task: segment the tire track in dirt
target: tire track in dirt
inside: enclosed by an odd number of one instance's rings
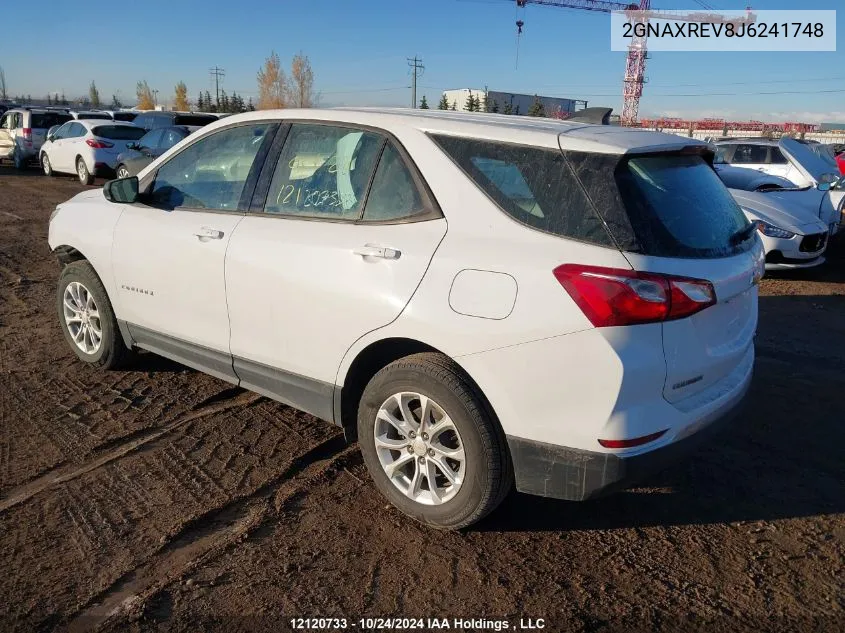
[[[345,465],[360,457],[356,447],[347,445],[342,436],[336,435],[314,446],[295,459],[276,477],[248,496],[233,499],[223,507],[214,509],[193,519],[171,540],[141,565],[126,573],[102,593],[94,597],[83,610],[69,621],[67,629],[71,633],[94,630],[113,618],[131,613],[164,588],[195,568],[220,554],[229,547],[238,543],[269,520],[283,513],[288,504],[308,491],[315,482],[342,470]]]
[[[207,416],[220,413],[230,409],[250,404],[262,399],[260,395],[238,389],[236,395],[231,395],[232,390],[227,390],[223,393],[229,394],[216,400],[206,399],[212,403],[197,406],[193,411],[155,429],[138,431],[132,438],[103,453],[97,457],[80,465],[73,464],[53,470],[30,482],[9,491],[6,499],[0,501],[0,514],[42,492],[60,484],[70,481],[105,465],[134,453],[142,447],[163,437],[188,423]]]

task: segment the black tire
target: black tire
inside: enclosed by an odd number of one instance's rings
[[[435,353],[421,353],[402,358],[385,367],[374,376],[365,388],[358,409],[358,439],[366,465],[377,487],[388,500],[405,514],[432,527],[444,529],[459,529],[477,522],[497,507],[509,492],[513,481],[512,467],[504,434],[483,396],[457,364],[446,356]],[[440,505],[424,505],[408,497],[394,485],[381,466],[375,445],[374,434],[377,411],[391,395],[404,391],[413,391],[431,398],[448,413],[460,435],[465,455],[465,470],[462,484],[455,496]]]
[[[76,162],[76,166],[77,176],[81,184],[86,185],[90,185],[94,183],[95,177],[88,171],[87,166],[82,158],[78,157]]]
[[[85,259],[68,264],[63,270],[59,279],[57,291],[57,309],[60,326],[67,342],[78,358],[87,363],[106,369],[116,369],[126,364],[131,357],[131,350],[127,348],[120,333],[114,312],[104,286],[91,265]],[[100,316],[99,320],[102,337],[99,348],[94,353],[87,353],[78,347],[74,341],[64,317],[64,291],[71,282],[77,282],[83,285],[93,298]]]
[[[44,175],[48,177],[51,177],[55,175],[48,157],[45,152],[41,157],[41,164]]]

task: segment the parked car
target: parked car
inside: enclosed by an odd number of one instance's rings
[[[845,152],[841,152],[836,155],[836,162],[841,174],[845,176]]]
[[[112,116],[109,113],[101,111],[78,111],[70,110],[69,112],[74,119],[81,120],[113,120]]]
[[[121,122],[82,119],[69,121],[63,125],[50,136],[41,149],[39,158],[44,174],[51,177],[55,173],[75,173],[82,184],[92,184],[96,176],[105,177],[114,177],[118,155],[126,150],[127,145],[139,140],[144,134],[143,130],[129,123]]]
[[[726,187],[732,190],[766,193],[758,198],[764,208],[771,206],[781,209],[803,221],[820,220],[830,236],[837,235],[842,224],[845,207],[845,195],[843,195],[844,178],[833,183],[822,183],[814,187],[796,187],[790,180],[750,169],[744,169],[714,162],[713,167]],[[767,251],[782,251],[782,248],[764,240]]]
[[[133,122],[139,113],[134,111],[122,110],[104,110],[103,112],[107,113],[114,121]]]
[[[192,133],[185,127],[171,127],[169,128],[160,128],[149,131],[138,141],[127,145],[127,150],[118,156],[116,174],[118,178],[124,178],[135,175],[157,158]]]
[[[766,270],[785,270],[814,267],[825,262],[824,254],[828,245],[829,227],[809,210],[769,195],[764,191],[746,191],[731,189],[730,192],[749,220],[757,226],[765,251]]]
[[[52,111],[44,109],[24,108],[18,108],[6,111],[0,118],[0,159],[11,159],[14,163],[16,168],[21,169],[25,168],[31,160],[37,157],[46,137],[47,130],[54,125],[63,123],[71,119],[70,115],[63,112]]]
[[[816,186],[820,183],[828,183],[835,182],[839,176],[835,169],[814,150],[810,143],[804,143],[795,139],[784,137],[780,139],[754,138],[742,138],[718,141],[716,145],[717,151],[714,162],[728,164],[738,167],[757,170],[768,174],[785,178],[799,187]]]
[[[63,266],[57,289],[57,317],[68,345],[82,361],[104,368],[120,367],[136,347],[153,351],[338,424],[358,441],[376,487],[400,510],[419,520],[445,529],[471,525],[499,504],[513,483],[522,492],[578,501],[617,489],[692,446],[707,430],[732,419],[751,382],[763,250],[758,234],[711,168],[706,144],[672,135],[554,120],[398,109],[289,110],[236,114],[204,128],[130,178],[115,180],[57,206],[49,222],[49,245]]]
[[[132,123],[148,131],[154,129],[178,126],[186,127],[193,132],[204,126],[217,121],[218,117],[214,114],[200,113],[189,113],[158,111],[146,111],[139,114]]]

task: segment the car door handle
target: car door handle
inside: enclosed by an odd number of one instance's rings
[[[224,232],[208,227],[201,227],[194,235],[201,239],[205,238],[208,239],[222,239]]]
[[[392,248],[382,247],[370,244],[366,244],[353,250],[353,253],[366,259],[371,258],[391,259],[392,260],[398,259],[401,255],[401,251]]]

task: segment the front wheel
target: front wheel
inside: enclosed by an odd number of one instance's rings
[[[60,323],[64,336],[74,353],[83,361],[107,369],[112,369],[123,365],[130,356],[130,351],[126,346],[119,331],[115,315],[103,284],[90,264],[85,260],[74,262],[66,266],[61,273],[57,290],[57,309]]]
[[[494,509],[508,493],[512,483],[511,465],[503,433],[480,393],[454,361],[440,354],[425,353],[414,355],[395,361],[376,374],[364,390],[358,412],[358,436],[365,462],[377,487],[401,512],[436,528],[457,529],[476,523]]]
[[[116,177],[119,179],[128,178],[130,175],[129,171],[125,165],[122,164],[118,166],[116,172]]]
[[[85,185],[89,185],[93,184],[94,180],[94,176],[90,174],[90,173],[83,159],[80,156],[77,160],[76,168],[78,177],[81,184]]]
[[[41,162],[44,175],[50,177],[54,175],[54,174],[49,158],[46,153],[42,155]]]

